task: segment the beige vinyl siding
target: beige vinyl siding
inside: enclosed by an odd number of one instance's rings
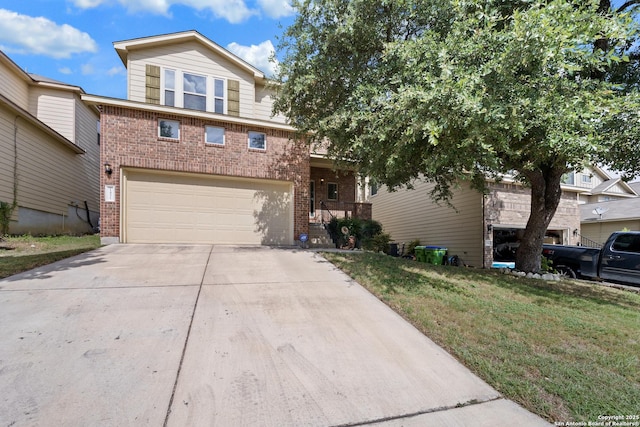
[[[97,210],[97,186],[87,182],[95,182],[93,172],[83,165],[84,155],[77,154],[49,135],[22,119],[17,120],[18,133],[18,204],[23,207],[58,214],[67,214],[69,202],[76,201],[82,205],[86,199],[92,209]],[[13,138],[15,114],[0,106],[0,178],[0,200],[8,200],[12,197],[13,181]]]
[[[604,244],[610,235],[614,232],[621,231],[625,228],[634,231],[640,231],[640,219],[635,219],[631,220],[624,220],[607,222],[605,221],[600,221],[592,223],[582,223],[580,234],[585,237],[593,241]]]
[[[87,152],[79,156],[82,160],[76,173],[78,177],[81,177],[89,188],[90,194],[87,199],[90,209],[94,211],[99,211],[100,175],[103,169],[100,163],[100,147],[98,143],[98,136],[97,129],[99,117],[95,111],[83,103],[76,97],[75,101],[76,105],[75,109],[76,113],[75,128],[76,144]]]
[[[621,186],[620,183],[618,183],[606,190],[606,193],[622,194],[629,195],[630,193]]]
[[[75,117],[75,102],[73,93],[66,91],[45,88],[33,87],[30,96],[30,106],[29,111],[41,121],[71,141],[75,141],[75,130],[73,117]]]
[[[13,183],[14,179],[13,174],[14,162],[13,164],[14,152],[13,140],[14,138],[13,126],[15,115],[7,110],[0,103],[0,201],[9,202],[13,201]]]
[[[256,85],[255,110],[255,118],[257,119],[274,121],[280,123],[286,123],[286,118],[281,114],[272,117],[272,111],[274,100],[272,92],[269,88],[260,85]]]
[[[381,223],[385,231],[391,234],[392,242],[407,243],[418,238],[422,245],[447,246],[449,255],[457,255],[467,264],[482,268],[483,254],[483,207],[481,194],[467,187],[454,191],[452,202],[457,211],[445,205],[440,206],[431,201],[429,194],[434,184],[415,182],[415,190],[401,190],[389,193],[384,186],[370,199],[373,211],[373,218]]]
[[[29,98],[29,85],[25,78],[20,76],[8,68],[0,61],[0,92],[6,97],[23,109],[28,110]]]
[[[582,188],[594,188],[601,184],[605,180],[597,172],[591,169],[587,169],[575,174],[575,186]],[[583,182],[583,177],[590,177],[590,182]]]
[[[227,59],[208,49],[200,43],[191,41],[191,42],[171,44],[137,51],[133,50],[129,54],[129,100],[145,102],[146,96],[146,64],[156,65],[162,68],[167,68],[226,79],[239,80],[240,84],[240,117],[254,117],[254,76]]]

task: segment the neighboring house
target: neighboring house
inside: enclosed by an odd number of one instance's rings
[[[455,191],[451,202],[455,209],[445,204],[436,204],[428,196],[434,185],[418,181],[414,184],[415,189],[390,192],[383,187],[379,189],[374,188],[374,194],[369,197],[373,211],[373,219],[381,222],[386,232],[390,233],[393,240],[401,244],[417,239],[423,244],[446,247],[450,255],[458,255],[466,265],[489,268],[497,261],[512,261],[530,213],[530,191],[506,176],[502,181],[489,183],[489,192],[485,197],[465,184]],[[603,171],[594,168],[593,172],[588,171],[569,175],[562,186],[563,190],[560,203],[547,231],[545,243],[570,244],[580,244],[580,217],[579,202],[587,197],[609,196],[613,194],[621,198],[632,196],[633,191],[623,183],[616,180],[612,185],[602,185],[594,176],[602,177],[601,182],[609,178]],[[626,192],[618,191],[621,186]],[[588,181],[584,176],[591,176]]]
[[[310,230],[309,223],[318,220],[321,208],[352,215],[362,206],[355,203],[355,174],[350,171],[336,171],[325,157],[311,152],[308,144],[296,139],[296,131],[280,116],[272,116],[272,90],[264,73],[195,31],[188,31],[117,42],[113,45],[127,69],[128,93],[126,100],[84,94],[83,100],[101,109],[101,156],[104,170],[101,174],[101,239],[103,243],[125,242],[134,243],[150,242],[291,245]]]
[[[620,178],[612,178],[606,171],[601,168],[595,166],[579,172],[572,172],[565,175],[564,184],[572,186],[578,193],[578,203],[595,203],[613,200],[619,200],[632,197],[637,197],[637,192],[632,189],[629,185]]]
[[[99,111],[94,107],[89,107],[80,100],[83,90],[79,87],[59,82],[25,72],[6,55],[0,51],[0,201],[13,205],[15,199],[17,207],[13,212],[9,226],[10,234],[80,234],[94,231],[98,226],[99,204],[99,134],[98,129]]]
[[[580,205],[581,217],[581,235],[598,245],[602,245],[613,232],[625,229],[636,231],[640,231],[640,197],[635,197]],[[640,183],[632,184],[628,185],[637,193],[640,189]]]

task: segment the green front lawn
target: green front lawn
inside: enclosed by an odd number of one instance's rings
[[[78,237],[74,236],[34,237],[28,236],[5,236],[0,242],[0,279],[66,258],[100,247],[100,237],[96,235],[91,235]]]
[[[569,421],[597,421],[600,415],[640,415],[640,294],[577,281],[550,282],[503,275],[498,272],[446,266],[434,266],[372,253],[325,253],[325,257],[386,303],[505,396],[552,422]]]

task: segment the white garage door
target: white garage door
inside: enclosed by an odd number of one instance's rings
[[[167,174],[127,169],[124,174],[123,187],[123,241],[131,243],[196,243],[286,245],[293,244],[293,221],[292,184],[284,182],[242,179],[190,174]]]

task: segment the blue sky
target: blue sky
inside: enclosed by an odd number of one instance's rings
[[[221,46],[226,48],[269,75],[273,66],[267,60],[284,28],[292,23],[294,12],[288,0],[20,0],[0,0],[0,49],[22,68],[30,72],[82,87],[87,93],[126,99],[126,78],[124,66],[113,48],[113,42],[148,36],[191,30],[196,30]]]

